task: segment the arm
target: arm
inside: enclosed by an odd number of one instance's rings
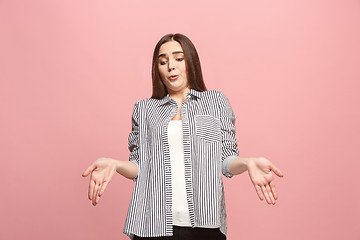
[[[129,161],[121,161],[110,158],[101,157],[93,162],[84,172],[81,176],[86,177],[91,173],[88,193],[88,197],[92,202],[94,206],[99,203],[100,198],[111,180],[116,171],[117,172],[127,178],[132,179],[136,177],[138,172],[137,167],[135,164]]]
[[[116,168],[116,172],[129,179],[134,179],[136,178],[138,174],[138,170],[137,165],[130,161],[124,161],[116,160],[117,162]]]
[[[88,197],[92,202],[94,206],[98,203],[105,189],[115,173],[116,172],[127,178],[132,179],[136,181],[139,171],[139,143],[138,106],[138,102],[134,105],[134,110],[132,118],[132,131],[129,135],[129,145],[128,145],[130,152],[129,161],[121,161],[110,158],[105,158],[103,157],[96,160],[86,169],[82,175],[84,178],[91,174],[88,193]]]
[[[230,167],[235,160],[239,158],[239,151],[237,145],[237,140],[235,134],[235,116],[233,112],[232,108],[227,98],[223,92],[219,92],[218,100],[219,100],[220,119],[221,141],[221,152],[222,168],[222,172],[225,177],[231,178],[234,174],[230,171]],[[238,165],[240,164],[235,164]]]
[[[283,175],[279,169],[267,159],[262,157],[258,158],[240,158],[235,135],[235,116],[227,97],[221,92],[219,92],[219,102],[221,114],[220,115],[220,123],[222,142],[222,172],[226,177],[230,178],[234,175],[240,174],[247,170],[258,195],[261,200],[265,198],[268,204],[275,204],[275,201],[278,197],[273,179],[272,171],[281,178]]]
[[[234,160],[233,160],[230,165],[229,170],[232,175],[238,175],[248,170],[248,165],[247,165],[249,160],[251,160],[251,158],[238,158]]]
[[[129,160],[130,161],[119,165],[117,172],[123,175],[122,173],[126,174],[128,176],[134,176],[132,181],[137,181],[137,178],[140,171],[139,151],[140,143],[139,118],[140,120],[139,109],[139,102],[136,102],[134,106],[132,117],[132,130],[128,138],[128,148],[130,152]],[[133,169],[132,174],[129,175],[129,166]],[[136,168],[136,173],[135,175],[134,165],[137,169]],[[130,165],[133,164],[134,166]]]

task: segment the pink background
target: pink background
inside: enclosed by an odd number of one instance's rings
[[[231,179],[224,179],[228,217],[228,240],[293,239],[342,239],[351,240],[360,239],[360,188],[357,183],[360,165],[359,93],[360,53],[360,2],[355,0],[255,1],[92,1],[59,1],[37,0],[31,1],[1,0],[0,5],[0,96],[1,116],[0,121],[1,170],[0,239],[87,239],[128,239],[122,232],[134,182],[115,174],[98,206],[94,207],[87,198],[88,178],[82,178],[81,174],[91,162],[100,157],[110,157],[123,160],[128,160],[127,138],[131,129],[130,120],[134,102],[151,95],[151,56],[156,43],[164,34],[180,32],[188,36],[198,49],[207,87],[223,91],[228,96],[237,117],[237,136],[242,157],[267,157],[285,174],[284,178],[275,177],[279,198],[274,207],[258,199],[247,172]]]

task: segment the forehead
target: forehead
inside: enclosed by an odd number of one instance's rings
[[[161,45],[160,49],[159,50],[159,55],[166,54],[170,55],[172,52],[176,52],[180,51],[182,52],[183,50],[180,44],[176,41],[172,40],[173,41],[169,41]]]

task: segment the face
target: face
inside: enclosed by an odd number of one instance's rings
[[[169,94],[175,93],[184,92],[188,91],[189,89],[186,70],[185,59],[182,47],[177,41],[170,41],[161,45],[160,50],[159,48],[158,67],[161,78],[163,82],[167,88]]]

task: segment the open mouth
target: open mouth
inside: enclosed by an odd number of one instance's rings
[[[176,80],[178,77],[178,75],[173,75],[168,78],[171,80]]]

